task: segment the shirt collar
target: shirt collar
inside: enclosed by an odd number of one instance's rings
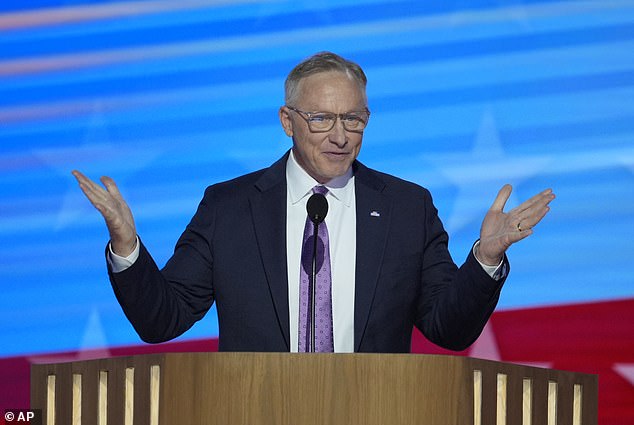
[[[292,148],[286,166],[286,174],[288,189],[290,200],[293,205],[312,193],[312,187],[320,184],[305,171],[296,161]],[[351,205],[354,194],[354,176],[351,168],[343,175],[335,178],[329,181],[324,184],[328,189],[330,195],[335,199],[341,202],[347,207]]]

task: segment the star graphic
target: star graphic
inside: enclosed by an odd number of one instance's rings
[[[485,326],[480,336],[470,348],[468,355],[471,357],[476,358],[497,361],[510,361],[502,358],[491,320]],[[512,360],[512,363],[541,368],[551,368],[554,364],[551,362],[543,362],[519,360]]]
[[[70,354],[37,355],[28,358],[29,362],[34,363],[57,363],[106,358],[110,357],[110,352],[107,346],[107,342],[101,321],[98,309],[93,307],[85,327],[81,343],[77,352]]]
[[[626,167],[633,173],[634,173],[634,150],[630,150],[632,151],[626,152],[621,156],[619,158],[620,163],[624,165]]]
[[[524,181],[536,176],[550,164],[551,158],[545,155],[540,156],[518,155],[511,156],[505,153],[499,135],[493,114],[488,108],[483,113],[472,150],[468,152],[426,155],[422,158],[437,167],[441,175],[458,189],[452,213],[445,222],[448,233],[453,234],[476,220],[481,220],[492,203],[498,190],[507,182],[516,187]],[[519,204],[513,193],[506,206],[505,211]]]
[[[93,308],[85,328],[80,347],[77,356],[77,360],[85,360],[91,358],[106,358],[110,356],[110,352],[107,347],[108,347],[107,341],[100,318],[99,312],[97,308]]]
[[[53,226],[54,231],[62,230],[90,211],[92,207],[78,187],[75,178],[70,174],[73,169],[78,169],[90,176],[100,176],[104,174],[116,175],[119,188],[125,193],[125,182],[132,175],[141,170],[159,156],[161,152],[154,145],[148,146],[143,146],[136,144],[117,145],[112,141],[108,131],[108,122],[99,101],[96,101],[85,133],[79,146],[66,146],[47,149],[39,149],[32,151],[32,155],[68,182],[68,187],[64,195]]]
[[[471,357],[496,361],[500,361],[502,360],[499,349],[491,323],[492,322],[488,322],[482,332],[480,336],[470,348],[469,355]]]
[[[613,366],[614,371],[629,382],[634,387],[634,363],[615,363]]]

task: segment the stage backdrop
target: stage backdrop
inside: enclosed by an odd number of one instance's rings
[[[367,72],[370,118],[360,158],[365,164],[429,187],[451,238],[450,249],[460,263],[477,237],[482,217],[504,182],[515,186],[509,207],[549,186],[558,194],[550,214],[529,239],[509,250],[512,270],[493,319],[478,342],[464,354],[601,374],[600,417],[602,425],[634,424],[634,115],[634,1],[493,0],[436,2],[375,0],[297,1],[269,0],[160,0],[117,2],[81,0],[4,1],[0,3],[0,366],[0,408],[19,408],[28,405],[28,362],[34,359],[77,358],[145,350],[116,302],[107,279],[103,251],[108,238],[102,219],[83,197],[70,173],[76,167],[95,179],[104,174],[114,177],[135,214],[139,233],[159,264],[166,262],[179,235],[194,212],[206,186],[271,164],[291,146],[278,123],[277,110],[283,101],[283,81],[288,71],[301,59],[317,51],[332,50],[361,64]],[[171,348],[211,349],[218,330],[214,309]],[[417,335],[414,351],[437,351]]]

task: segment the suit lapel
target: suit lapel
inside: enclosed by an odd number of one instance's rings
[[[359,351],[369,316],[383,259],[390,221],[391,211],[391,201],[382,192],[385,185],[381,180],[360,163],[355,163],[356,227],[356,241],[355,301],[354,320],[354,343],[355,351]]]
[[[265,171],[255,185],[256,190],[250,198],[251,213],[259,249],[270,291],[280,327],[286,343],[287,348],[290,352],[289,331],[289,317],[287,265],[286,244],[286,200],[287,194],[285,172],[287,154]]]

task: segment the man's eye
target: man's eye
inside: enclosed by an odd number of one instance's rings
[[[322,123],[331,119],[328,115],[321,114],[319,115],[311,115],[309,118],[310,121],[314,123]]]

